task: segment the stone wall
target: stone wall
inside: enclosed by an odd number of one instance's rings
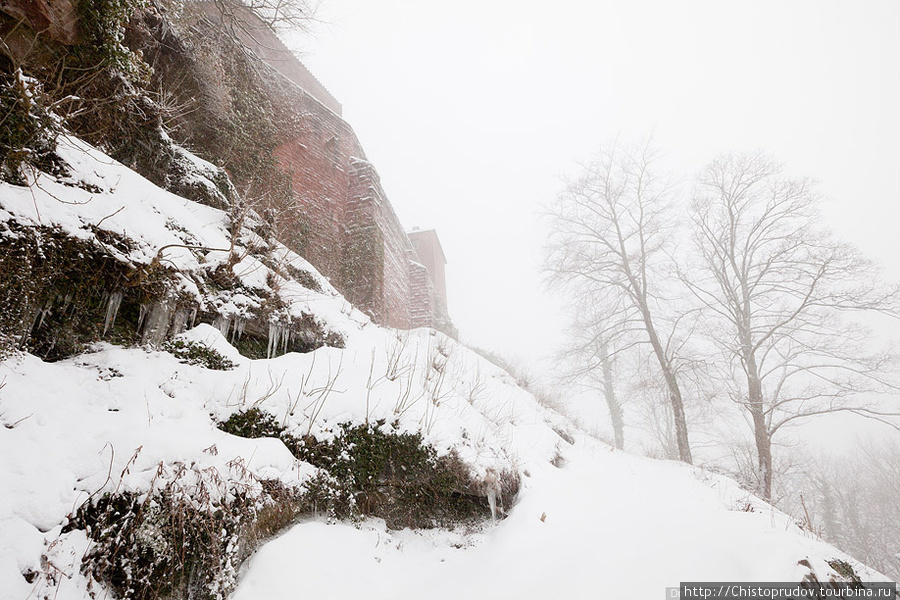
[[[446,258],[439,239],[435,230],[420,230],[415,228],[408,235],[418,258],[426,268],[434,285],[436,295],[438,300],[446,306],[447,302],[445,275]]]
[[[343,292],[343,246],[347,231],[347,212],[351,195],[351,158],[364,155],[355,135],[345,121],[300,90],[292,90],[290,95],[293,100],[289,105],[294,110],[291,126],[280,126],[278,143],[275,149],[275,156],[282,169],[289,174],[294,194],[294,206],[280,208],[291,212],[286,221],[293,230],[288,237],[296,239],[295,249],[314,265]]]
[[[73,0],[0,0],[0,11],[28,24],[32,30],[48,36],[53,40],[66,44],[73,44],[78,41],[79,35],[77,3]]]
[[[379,176],[371,163],[354,157],[351,161],[351,184],[346,223],[348,233],[345,245],[344,258],[347,265],[357,265],[365,273],[374,273],[369,280],[362,282],[372,300],[373,315],[378,321],[399,328],[408,328],[412,326],[410,315],[411,301],[409,275],[409,262],[415,258],[412,246],[381,186]],[[375,248],[361,247],[360,241],[370,244]],[[359,274],[348,273],[351,278]],[[357,285],[348,285],[349,290]]]
[[[294,197],[293,205],[278,207],[280,223],[289,230],[280,232],[280,238],[286,240],[332,282],[349,300],[379,323],[399,328],[449,325],[445,310],[437,315],[446,302],[435,294],[444,293],[442,262],[440,283],[430,280],[434,270],[425,267],[387,197],[375,167],[369,163],[353,129],[341,116],[341,105],[271,32],[248,12],[234,13],[249,23],[240,37],[253,53],[282,77],[269,83],[271,100],[278,116],[277,144],[274,153],[281,169],[289,175]],[[214,2],[201,2],[209,18],[221,18]]]
[[[427,268],[419,262],[411,261],[409,265],[410,296],[411,300],[410,319],[412,327],[434,327],[436,323],[436,303],[435,288]]]

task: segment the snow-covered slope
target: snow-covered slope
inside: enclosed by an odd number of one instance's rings
[[[239,328],[240,321],[248,319],[265,303],[260,293],[279,297],[282,323],[313,313],[321,323],[330,323],[338,335],[343,324],[355,328],[369,319],[352,307],[308,262],[276,241],[262,239],[253,229],[255,214],[246,209],[235,208],[232,214],[181,197],[163,190],[76,137],[60,136],[56,151],[71,171],[61,178],[34,171],[27,188],[0,182],[0,236],[14,238],[20,235],[8,228],[11,223],[31,230],[58,231],[69,237],[94,244],[102,252],[132,270],[135,278],[146,277],[155,269],[171,273],[175,283],[169,295],[180,293],[194,300],[198,309],[221,315],[220,329]],[[222,267],[227,269],[239,289],[212,290],[200,288],[201,280]],[[196,166],[195,178],[204,181],[202,174],[217,168],[180,149]],[[303,272],[313,281],[302,283],[286,272]],[[260,247],[271,247],[265,254],[253,249]],[[240,229],[233,239],[229,230]]]
[[[521,498],[508,519],[477,535],[462,538],[445,532],[389,532],[378,522],[359,527],[312,522],[299,525],[263,548],[251,561],[233,600],[309,597],[324,599],[367,598],[374,600],[429,598],[525,599],[568,598],[665,598],[666,590],[684,581],[801,581],[812,570],[799,562],[805,560],[823,582],[834,572],[825,560],[847,557],[798,527],[782,513],[742,492],[732,481],[681,465],[611,452],[609,447],[579,435],[575,446],[565,448],[566,465],[561,470],[545,463],[529,463]],[[853,563],[865,581],[885,579]]]
[[[316,468],[295,458],[282,441],[272,438],[246,439],[222,432],[216,424],[253,406],[276,418],[290,434],[327,440],[341,423],[392,423],[397,431],[418,432],[442,454],[455,451],[479,480],[503,471],[521,474],[519,501],[506,519],[476,530],[389,531],[376,519],[353,525],[311,518],[264,546],[245,566],[234,597],[239,600],[305,597],[330,598],[418,598],[422,597],[521,598],[663,597],[664,588],[685,580],[798,580],[813,569],[821,580],[834,574],[827,559],[851,560],[796,526],[789,518],[740,490],[733,481],[682,465],[626,456],[577,431],[562,417],[544,408],[506,373],[447,336],[430,330],[396,331],[378,327],[346,303],[305,261],[281,247],[272,252],[314,274],[321,292],[280,276],[250,251],[231,267],[246,287],[276,292],[293,315],[310,314],[344,338],[345,345],[255,361],[241,356],[219,328],[201,324],[180,335],[183,340],[207,345],[235,363],[232,370],[218,371],[183,363],[171,354],[148,346],[125,348],[97,342],[89,352],[50,364],[20,352],[0,365],[0,598],[80,600],[103,590],[80,570],[91,543],[83,530],[66,527],[79,506],[108,492],[146,493],[174,480],[218,494],[258,493],[266,479],[296,489],[316,474]],[[30,189],[0,184],[0,221],[29,227],[56,225],[70,235],[92,240],[97,229],[115,232],[137,242],[118,259],[139,265],[151,263],[166,245],[169,264],[186,273],[224,262],[231,249],[227,214],[171,195],[76,140],[63,140],[63,155],[73,167],[73,179],[92,185],[73,187],[42,175]],[[236,318],[254,299],[235,295],[216,309]],[[191,276],[181,280],[185,293],[200,295]],[[852,562],[863,579],[879,576]],[[240,243],[255,235],[243,230]]]
[[[231,358],[239,366],[224,372],[183,364],[166,352],[99,344],[92,353],[56,363],[46,363],[25,354],[2,363],[0,402],[0,481],[0,588],[28,595],[22,573],[43,571],[42,553],[51,555],[54,567],[74,578],[61,580],[61,598],[80,598],[83,592],[78,571],[87,541],[79,531],[59,535],[68,518],[82,502],[103,492],[148,491],[155,480],[173,478],[176,464],[185,464],[200,477],[212,470],[220,477],[253,486],[257,479],[277,479],[289,486],[300,486],[316,469],[295,459],[281,441],[274,439],[245,439],[221,432],[214,425],[236,411],[255,406],[287,423],[289,431],[326,439],[340,422],[361,423],[368,418],[398,420],[401,430],[423,430],[426,439],[444,452],[452,448],[477,471],[510,469],[526,462],[547,462],[563,442],[547,423],[562,420],[545,411],[498,368],[480,364],[482,359],[439,334],[423,330],[401,334],[406,348],[401,364],[410,369],[391,381],[385,376],[398,334],[370,325],[351,337],[346,349],[323,348],[308,354],[291,353],[275,359],[251,361],[238,355],[216,328],[203,324],[183,335],[188,339],[200,340]],[[448,371],[437,401],[429,369],[438,343],[449,354]],[[333,391],[321,393],[329,381]]]

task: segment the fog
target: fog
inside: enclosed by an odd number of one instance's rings
[[[551,356],[565,339],[564,299],[548,293],[541,270],[547,222],[539,216],[587,161],[608,141],[636,141],[650,136],[677,178],[680,198],[689,200],[696,172],[722,151],[764,151],[784,164],[788,175],[814,177],[825,200],[824,218],[837,234],[880,263],[887,282],[900,282],[900,4],[892,0],[850,3],[831,0],[751,1],[688,0],[676,3],[657,0],[537,3],[494,0],[488,3],[465,0],[451,5],[400,0],[372,3],[359,0],[325,0],[310,31],[291,40],[313,72],[342,103],[399,216],[408,227],[436,228],[446,251],[449,309],[464,341],[499,352],[543,375],[556,370]],[[784,510],[800,512],[801,493],[825,495],[804,473],[826,451],[849,472],[857,471],[859,433],[884,435],[892,430],[832,415],[810,422],[778,449]],[[861,532],[852,541],[832,532],[828,537],[848,548],[877,542]],[[896,519],[896,509],[880,501],[869,505],[872,518]],[[873,320],[879,340],[900,334],[896,322]],[[601,401],[595,398],[588,425],[609,426]],[[636,447],[635,406],[625,406],[632,450]],[[790,447],[801,438],[815,443],[806,449]],[[819,519],[823,507],[805,506]],[[723,445],[733,453],[740,441]],[[879,564],[896,573],[899,565]]]
[[[900,49],[900,5],[891,0],[856,3],[814,0],[783,2],[656,1],[547,3],[469,0],[448,5],[397,0],[374,3],[357,0],[323,1],[311,31],[292,40],[307,64],[344,106],[344,115],[357,132],[401,220],[409,227],[437,228],[446,252],[450,311],[464,339],[533,364],[560,340],[559,302],[546,294],[539,269],[544,235],[538,213],[563,187],[562,179],[610,138],[637,139],[651,134],[689,191],[693,173],[720,151],[765,149],[795,173],[815,177],[828,200],[827,215],[838,232],[884,264],[886,277],[900,280]]]

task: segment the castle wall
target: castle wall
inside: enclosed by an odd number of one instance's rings
[[[414,229],[408,236],[419,260],[426,268],[434,285],[434,291],[438,300],[446,306],[447,300],[445,277],[445,269],[446,259],[438,237],[435,230],[422,230]]]
[[[362,305],[369,306],[376,321],[398,328],[408,328],[413,326],[410,315],[412,302],[409,274],[410,259],[415,257],[412,246],[384,193],[377,173],[371,164],[361,159],[351,159],[351,182],[346,221],[348,233],[344,248],[344,260],[347,273],[345,281],[352,296],[359,298]]]
[[[434,287],[427,268],[419,262],[411,261],[409,265],[410,297],[411,301],[410,312],[410,327],[434,327],[436,323],[435,315],[436,299]]]
[[[352,130],[344,120],[302,91],[295,89],[290,91],[292,114],[286,115],[290,120],[282,125],[279,133],[280,143],[275,150],[275,155],[282,169],[290,175],[295,201],[289,221],[294,229],[291,236],[298,240],[296,249],[343,292],[342,249],[347,230],[347,215],[351,177],[350,169],[351,157],[364,154]]]
[[[399,328],[411,328],[409,265],[411,259],[417,260],[413,247],[387,197],[374,166],[368,162],[352,128],[338,116],[301,90],[291,91],[295,97],[290,105],[296,108],[289,126],[283,127],[282,142],[274,152],[282,168],[290,174],[296,200],[295,214],[291,220],[297,230],[294,235],[301,241],[299,251],[356,305],[371,315],[376,322]]]
[[[226,169],[237,189],[232,218],[242,219],[252,210],[262,218],[259,231],[268,239],[277,239],[308,259],[345,296],[379,323],[400,328],[435,325],[447,321],[434,318],[445,302],[435,295],[443,293],[443,279],[435,287],[432,257],[420,258],[388,199],[351,126],[341,117],[342,106],[261,20],[242,3],[192,0],[168,22],[166,10],[153,5],[139,11],[125,42],[144,55],[153,68],[154,83],[173,108],[165,126],[177,143]],[[0,0],[0,11],[26,21],[54,39],[68,44],[77,38],[77,17],[74,0]],[[170,187],[171,164],[146,161],[143,174]],[[19,45],[28,50],[29,39],[19,34]]]
[[[280,73],[305,92],[338,116],[342,115],[342,106],[334,97],[294,55],[281,41],[272,29],[255,16],[250,10],[238,3],[230,3],[224,4],[209,0],[193,0],[189,8],[200,12],[207,18],[217,22],[225,22],[226,27],[235,34],[246,47],[252,50],[257,57]],[[54,3],[61,4],[69,3],[73,0],[49,0]],[[223,14],[223,10],[227,10],[227,14]]]
[[[350,301],[379,323],[399,328],[435,325],[434,312],[441,302],[435,298],[436,289],[388,199],[375,168],[369,163],[352,127],[341,116],[341,106],[265,25],[247,11],[236,9],[249,26],[237,28],[238,35],[247,47],[273,70],[266,78],[269,98],[275,112],[277,129],[274,155],[280,168],[289,178],[293,199],[289,206],[271,207],[277,218],[278,238],[309,260]],[[215,2],[200,1],[207,18],[222,19]]]

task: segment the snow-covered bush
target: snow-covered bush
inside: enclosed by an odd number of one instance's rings
[[[317,466],[329,474],[330,480],[316,482],[318,492],[323,492],[329,483],[335,496],[332,507],[337,517],[373,516],[383,518],[389,527],[398,529],[406,527],[423,528],[476,523],[492,516],[480,482],[473,477],[468,466],[453,451],[440,457],[434,448],[424,441],[421,433],[401,432],[383,422],[372,424],[342,424],[337,435],[328,441],[319,442],[306,438],[293,449],[298,457]],[[506,493],[508,503],[518,490],[517,476],[506,477]]]
[[[214,370],[230,370],[234,368],[235,364],[216,350],[198,342],[188,341],[181,339],[171,339],[163,343],[162,349],[172,354],[182,362],[188,364],[202,366]]]
[[[224,431],[247,438],[271,437],[280,438],[296,457],[319,468],[321,472],[305,484],[307,505],[334,518],[351,519],[366,517],[382,517],[391,529],[412,528],[451,527],[463,524],[473,524],[491,517],[486,489],[454,451],[441,456],[424,440],[421,433],[402,432],[382,421],[372,424],[342,423],[331,439],[320,441],[311,436],[298,437],[290,434],[270,415],[254,407],[234,414],[218,426]],[[499,476],[500,503],[509,506],[518,490],[518,476],[510,472]]]
[[[5,57],[0,54],[0,180],[19,185],[26,185],[26,180],[22,165],[30,164],[50,173],[60,172],[64,167],[55,153],[55,137],[60,128],[45,108],[46,99],[39,81],[24,75],[21,69],[12,70]]]
[[[116,593],[118,597],[139,600],[154,600],[158,598],[182,598],[194,600],[224,599],[235,584],[239,565],[259,544],[284,528],[306,509],[300,493],[274,481],[249,481],[244,488],[224,479],[215,469],[193,469],[183,466],[172,474],[160,467],[160,481],[168,477],[168,482],[144,494],[129,492],[109,493],[80,507],[64,531],[83,529],[92,542],[82,562],[82,571]]]
[[[285,435],[284,428],[276,421],[274,417],[253,406],[252,408],[234,413],[225,421],[218,424],[219,429],[233,435],[248,438],[273,437],[280,438]],[[284,440],[289,443],[293,443],[293,438],[288,437]]]

